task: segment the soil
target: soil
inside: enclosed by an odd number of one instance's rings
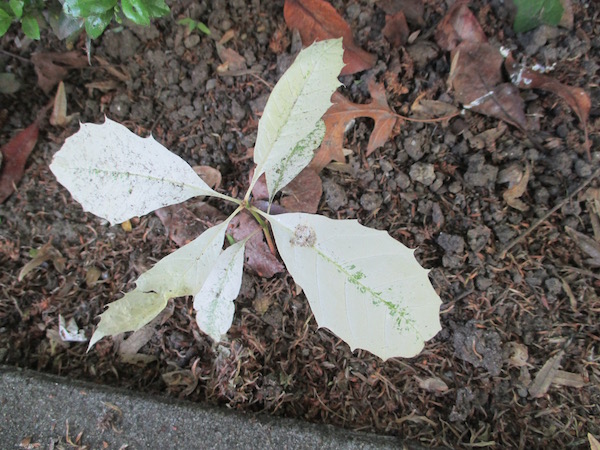
[[[85,213],[47,168],[56,150],[79,127],[75,121],[65,129],[42,122],[42,133],[16,192],[0,208],[0,363],[238,409],[299,418],[412,439],[431,446],[510,448],[589,448],[587,433],[600,437],[600,281],[595,260],[566,231],[566,226],[597,240],[598,209],[592,198],[600,183],[596,178],[575,195],[570,195],[593,175],[600,162],[599,109],[600,3],[573,0],[574,30],[544,27],[516,36],[502,0],[470,4],[489,38],[526,62],[556,66],[552,73],[559,81],[585,88],[593,99],[589,125],[591,160],[587,158],[581,125],[569,107],[555,96],[539,91],[523,91],[535,143],[514,127],[469,111],[454,119],[426,124],[403,121],[397,135],[367,158],[364,153],[373,123],[358,119],[346,136],[345,147],[352,150],[346,165],[321,171],[324,190],[318,212],[333,218],[357,218],[362,224],[384,230],[417,252],[443,302],[441,312],[442,330],[416,358],[382,360],[362,350],[353,352],[328,330],[318,330],[306,301],[286,272],[266,279],[246,270],[229,338],[218,346],[196,329],[190,297],[172,300],[137,357],[124,360],[117,355],[119,340],[102,339],[90,353],[82,343],[63,343],[57,336],[59,316],[74,320],[89,338],[105,306],[133,288],[138,275],[177,248],[154,213],[132,221],[131,232]],[[114,26],[93,44],[93,55],[102,56],[121,76],[98,65],[70,71],[65,80],[69,110],[83,122],[101,123],[106,115],[145,137],[149,134],[192,165],[211,165],[222,173],[221,189],[233,196],[245,192],[252,163],[247,150],[253,146],[261,110],[270,91],[292,59],[293,33],[285,28],[282,2],[215,0],[211,2],[172,1],[172,15],[146,28]],[[427,0],[421,33],[408,49],[391,48],[382,36],[385,14],[372,0],[332,2],[352,27],[358,45],[379,57],[374,70],[343,78],[344,94],[357,102],[368,102],[367,77],[386,80],[388,101],[398,113],[408,115],[417,96],[453,101],[446,87],[451,61],[433,42],[434,29],[448,8],[444,1]],[[31,53],[68,50],[47,31],[41,42],[31,42],[12,31],[1,39],[0,70],[15,72],[23,86],[15,95],[1,95],[1,144],[29,125],[52,97],[38,88]],[[555,383],[534,397],[531,387],[544,364],[559,354],[561,369],[576,379],[575,387]],[[515,167],[522,171],[528,162],[533,167],[527,189],[520,199],[530,208],[522,212],[506,204],[506,177]],[[247,73],[221,76],[215,41],[230,30],[234,37],[226,44],[245,58]],[[49,243],[65,258],[46,261],[19,281],[18,274],[36,250]],[[214,30],[212,37],[188,32],[173,21],[181,16],[201,20]],[[74,48],[83,52],[84,41],[77,41]]]

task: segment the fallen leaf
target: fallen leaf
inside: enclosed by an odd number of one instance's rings
[[[587,125],[589,114],[591,107],[591,101],[589,95],[581,88],[566,85],[549,76],[533,70],[517,63],[510,53],[504,64],[507,71],[513,84],[523,89],[539,89],[554,93],[563,99],[576,114],[581,122],[583,127],[587,129]]]
[[[307,167],[301,171],[299,175],[288,184],[282,191],[284,195],[279,203],[289,212],[303,212],[315,214],[317,212],[320,200],[323,192],[321,179],[314,169]]]
[[[422,0],[381,0],[377,2],[377,6],[384,10],[387,15],[393,15],[401,11],[402,11],[409,23],[421,26],[425,24],[423,17],[424,15],[424,5]]]
[[[476,112],[503,120],[522,129],[526,128],[526,119],[524,111],[524,103],[516,86],[509,83],[503,83],[502,72],[503,57],[498,50],[489,44],[465,41],[453,50],[452,55],[453,68],[450,77],[456,100],[462,104],[465,109],[471,109]]]
[[[418,378],[420,377],[415,376],[420,388],[426,390],[430,392],[438,393],[440,394],[445,392],[449,389],[446,383],[442,380],[436,377],[432,377],[424,379]]]
[[[7,143],[0,150],[2,154],[2,166],[0,170],[0,205],[13,193],[23,174],[26,162],[29,155],[36,145],[39,133],[39,128],[36,121],[32,125],[20,132]]]
[[[52,261],[56,271],[63,272],[66,260],[58,250],[49,242],[45,244],[40,248],[32,251],[33,259],[24,265],[18,276],[18,281],[22,281],[25,277],[28,274],[33,270],[48,261]]]
[[[218,55],[221,60],[222,64],[217,67],[217,72],[222,75],[228,75],[237,73],[241,71],[245,71],[247,67],[245,58],[233,49],[224,47],[222,44],[218,43],[216,45]]]
[[[100,81],[92,82],[85,84],[85,86],[88,90],[90,97],[93,93],[93,90],[96,89],[104,93],[117,89],[118,85],[118,82],[114,80],[108,80],[104,81]]]
[[[70,69],[87,67],[88,63],[86,57],[77,51],[62,53],[35,53],[31,55],[31,60],[38,78],[38,86],[47,94],[61,81],[65,78]]]
[[[384,86],[370,79],[368,83],[368,88],[372,98],[371,102],[364,104],[357,104],[350,101],[337,91],[332,97],[332,105],[323,117],[326,125],[326,134],[310,165],[317,173],[332,161],[345,162],[343,151],[343,140],[347,125],[357,117],[369,117],[374,120],[375,124],[367,146],[366,156],[370,155],[375,149],[384,145],[390,137],[397,122],[398,116],[390,108],[387,102]]]
[[[566,226],[565,229],[567,233],[584,253],[588,255],[591,258],[586,260],[587,264],[593,267],[600,267],[600,243],[584,234],[579,232],[575,230],[570,227]]]
[[[579,374],[564,371],[560,370],[557,370],[552,380],[552,384],[558,386],[564,386],[577,388],[581,388],[585,386],[585,381],[583,377]]]
[[[520,211],[525,211],[529,210],[529,206],[519,199],[525,192],[527,188],[528,183],[530,176],[531,168],[529,164],[527,164],[524,173],[520,176],[518,181],[509,185],[509,188],[503,193],[503,197],[507,204],[512,207]]]
[[[243,212],[234,217],[229,226],[228,231],[236,242],[244,239],[251,234],[256,233],[246,242],[245,259],[245,263],[259,275],[268,278],[283,271],[284,267],[277,257],[271,252],[264,239],[261,227],[250,214]]]
[[[165,227],[169,238],[180,247],[190,242],[196,238],[211,226],[222,220],[223,214],[215,208],[203,202],[198,207],[196,213],[192,212],[189,208],[181,204],[172,205],[158,209],[154,212],[159,218]],[[208,215],[210,220],[203,220],[201,215]]]
[[[376,56],[365,51],[355,44],[350,27],[338,13],[331,4],[323,0],[286,0],[284,4],[284,18],[289,28],[299,30],[303,45],[307,47],[316,41],[342,37],[344,50],[344,61],[345,65],[340,75],[348,75],[372,68],[376,60]]]
[[[515,342],[511,342],[509,345],[510,353],[509,359],[509,363],[514,366],[519,367],[527,366],[528,354],[528,348],[523,344]]]
[[[411,106],[411,111],[421,117],[434,118],[443,118],[443,117],[456,115],[460,111],[457,107],[449,103],[435,100],[421,99],[417,99]]]
[[[587,435],[590,446],[590,450],[600,450],[600,442],[590,433],[587,434]]]
[[[386,15],[385,21],[385,25],[383,29],[383,34],[393,47],[401,47],[407,42],[410,32],[404,13],[400,11],[392,15]]]
[[[74,318],[70,318],[68,322],[66,322],[63,316],[59,314],[59,336],[63,342],[87,342],[89,339],[85,335],[85,330],[80,330]]]
[[[469,0],[457,0],[450,8],[438,26],[435,33],[435,39],[439,47],[447,51],[452,51],[462,42],[487,43],[487,38],[477,19],[467,6]]]
[[[67,116],[67,100],[66,93],[63,81],[60,81],[57,90],[54,102],[52,114],[51,115],[49,121],[51,125],[56,126],[63,127],[69,124],[72,120],[74,116]]]
[[[513,26],[514,30],[519,33],[526,32],[545,24],[555,26],[559,24],[563,15],[564,10],[560,0],[513,0],[517,10]]]
[[[222,176],[219,170],[210,166],[194,166],[193,169],[202,179],[209,187],[214,189],[219,188],[222,180]]]
[[[534,398],[538,398],[545,395],[556,373],[559,369],[562,358],[564,355],[564,351],[562,350],[557,354],[545,363],[536,376],[532,384],[529,388],[529,394]]]
[[[124,72],[117,67],[106,59],[100,56],[95,56],[96,61],[110,74],[122,82],[126,82],[132,78],[125,72]]]

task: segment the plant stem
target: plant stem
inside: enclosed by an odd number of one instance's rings
[[[251,206],[247,208],[248,210],[259,224],[263,230],[266,240],[270,250],[273,254],[277,254],[276,253],[275,245],[269,230],[268,223],[261,217],[262,215],[265,219],[267,215],[257,208]]]

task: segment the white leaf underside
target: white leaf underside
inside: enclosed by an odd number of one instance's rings
[[[101,320],[90,341],[89,349],[103,337],[130,331],[136,331],[156,317],[166,307],[168,299],[188,295],[194,295],[201,289],[222,249],[226,229],[232,217],[226,221],[207,230],[193,241],[177,250],[161,260],[151,269],[142,274],[136,282],[136,289],[128,293],[120,299],[108,305],[108,309],[100,316]]]
[[[425,341],[431,338],[440,330],[439,313],[440,300],[427,277],[428,271],[420,266],[414,257],[414,252],[393,239],[384,231],[370,229],[353,220],[340,221],[302,213],[268,216],[279,252],[293,278],[303,289],[319,326],[327,328],[350,345],[351,349],[359,348],[367,350],[385,360],[392,357],[411,357],[421,352]]]
[[[222,195],[211,189],[194,171],[186,162],[157,142],[152,137],[142,138],[128,130],[125,126],[106,118],[104,125],[81,124],[81,129],[66,140],[61,149],[55,154],[50,168],[60,183],[64,185],[85,210],[106,219],[112,224],[123,222],[133,217],[143,215],[161,207],[182,202],[192,197],[201,195],[222,197]]]
[[[288,156],[296,150],[299,143],[305,139],[319,127],[318,123],[331,104],[330,99],[333,93],[341,84],[337,78],[343,66],[343,51],[341,38],[317,42],[301,51],[292,65],[284,74],[272,91],[259,124],[256,144],[254,150],[254,160],[257,166],[253,177],[252,186],[264,172],[271,198],[303,169],[311,160],[306,161],[307,149],[312,153],[320,143],[322,137],[317,141],[314,136],[303,144],[302,157],[288,160]]]
[[[234,301],[237,297],[241,288],[245,246],[247,238],[229,247],[219,255],[212,270],[208,276],[201,289],[194,297],[194,308],[197,312],[196,321],[201,331],[209,335],[215,342],[219,341],[222,335],[226,333],[231,326],[235,312]]]

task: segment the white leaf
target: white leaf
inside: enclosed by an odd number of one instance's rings
[[[392,357],[411,357],[421,352],[425,341],[431,338],[440,330],[439,313],[440,300],[427,277],[428,271],[420,266],[414,257],[413,250],[407,248],[392,238],[384,231],[370,229],[353,220],[340,221],[303,213],[269,216],[277,246],[289,272],[305,292],[319,327],[326,327],[349,344],[352,349],[359,348],[367,350],[385,360]]]
[[[107,118],[103,125],[81,124],[81,130],[67,139],[61,149],[55,154],[50,168],[60,183],[64,185],[85,210],[108,220],[112,224],[124,222],[132,217],[142,215],[164,206],[179,203],[194,196],[205,195],[221,197],[224,196],[209,188],[187,163],[150,137],[144,139],[134,134],[124,126]]]
[[[330,97],[340,84],[337,78],[343,66],[343,51],[341,38],[317,42],[301,51],[294,62],[284,74],[272,91],[259,124],[257,138],[254,150],[254,161],[257,165],[251,185],[252,188],[258,178],[265,172],[271,198],[275,195],[276,190],[286,186],[280,181],[293,179],[292,172],[299,173],[310,160],[306,161],[306,155],[320,144],[321,136],[319,142],[315,144],[317,134],[298,149],[298,144],[315,131],[322,116],[331,105]],[[303,154],[301,158],[293,158],[286,162],[291,153]],[[305,165],[299,167],[300,162]]]
[[[169,299],[176,297],[195,294],[201,289],[222,249],[226,229],[232,217],[224,222],[207,230],[193,241],[177,250],[161,260],[151,269],[141,275],[136,282],[136,289],[128,293],[120,299],[108,305],[108,309],[100,316],[101,320],[90,341],[89,349],[103,337],[136,330],[147,324],[165,308]]]
[[[247,239],[236,243],[223,251],[216,261],[213,268],[201,289],[194,297],[194,308],[197,312],[196,319],[199,328],[208,335],[217,343],[232,325],[235,309],[233,301],[237,298],[241,287],[245,246]]]

